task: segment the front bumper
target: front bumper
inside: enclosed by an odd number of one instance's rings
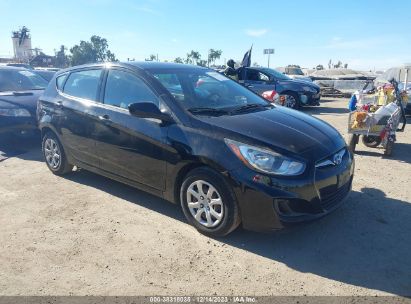
[[[243,227],[248,230],[259,231],[269,231],[283,229],[290,224],[314,220],[323,217],[338,208],[343,202],[350,192],[352,184],[354,168],[354,161],[352,155],[347,151],[342,163],[337,166],[331,166],[324,168],[313,168],[300,177],[277,178],[263,175],[245,167],[230,172],[230,176],[233,182],[234,190],[240,206]]]
[[[300,94],[300,100],[303,105],[315,105],[319,104],[319,101],[321,97],[321,92],[315,93],[309,92],[305,92]]]

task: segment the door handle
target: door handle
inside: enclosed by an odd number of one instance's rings
[[[98,116],[99,119],[105,121],[109,121],[110,120],[110,116],[106,114],[104,115]]]
[[[63,107],[63,101],[59,100],[57,101],[56,101],[55,105],[57,105],[55,106],[59,108]]]

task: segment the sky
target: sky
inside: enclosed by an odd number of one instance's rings
[[[329,60],[336,62],[340,60],[351,68],[366,70],[381,70],[411,62],[411,1],[353,0],[349,1],[313,0],[255,0],[251,1],[239,0],[75,0],[69,1],[43,0],[0,0],[0,56],[13,56],[11,32],[25,25],[31,30],[32,46],[39,48],[51,56],[62,44],[69,48],[83,40],[87,40],[94,34],[108,39],[109,49],[122,61],[132,58],[142,61],[151,54],[158,54],[160,61],[183,57],[192,50],[199,51],[203,59],[207,58],[208,48],[221,49],[223,53],[218,63],[223,64],[227,59],[241,60],[245,52],[253,45],[252,61],[267,67],[267,55],[262,54],[264,48],[275,48],[275,54],[270,56],[270,67],[276,67],[294,64],[311,69],[318,64],[327,65]]]

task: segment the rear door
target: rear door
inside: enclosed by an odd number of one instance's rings
[[[61,138],[65,147],[78,164],[84,163],[95,167],[99,167],[99,158],[96,152],[96,144],[95,140],[96,130],[98,123],[99,94],[102,78],[102,68],[93,68],[73,71],[66,78],[62,78],[65,83],[62,92],[60,89],[56,101],[56,113],[58,113],[58,122],[56,124],[60,129]],[[56,81],[58,85],[59,77]]]
[[[159,106],[159,99],[149,86],[140,75],[128,70],[119,68],[107,69],[101,98],[104,104],[99,113],[100,119],[97,129],[97,147],[101,161],[101,169],[111,173],[158,190],[165,190],[165,174],[166,166],[163,155],[168,127],[164,126],[161,121],[152,119],[140,118],[131,115],[128,110],[128,104],[139,102],[151,102]]]

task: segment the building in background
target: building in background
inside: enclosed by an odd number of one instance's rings
[[[56,57],[47,55],[41,52],[30,60],[30,62],[29,62],[32,67],[54,67],[56,63]]]
[[[31,38],[29,29],[24,26],[19,30],[15,31],[12,32],[12,39],[14,55],[14,60],[18,62],[28,62],[33,56],[33,51],[31,43]]]

